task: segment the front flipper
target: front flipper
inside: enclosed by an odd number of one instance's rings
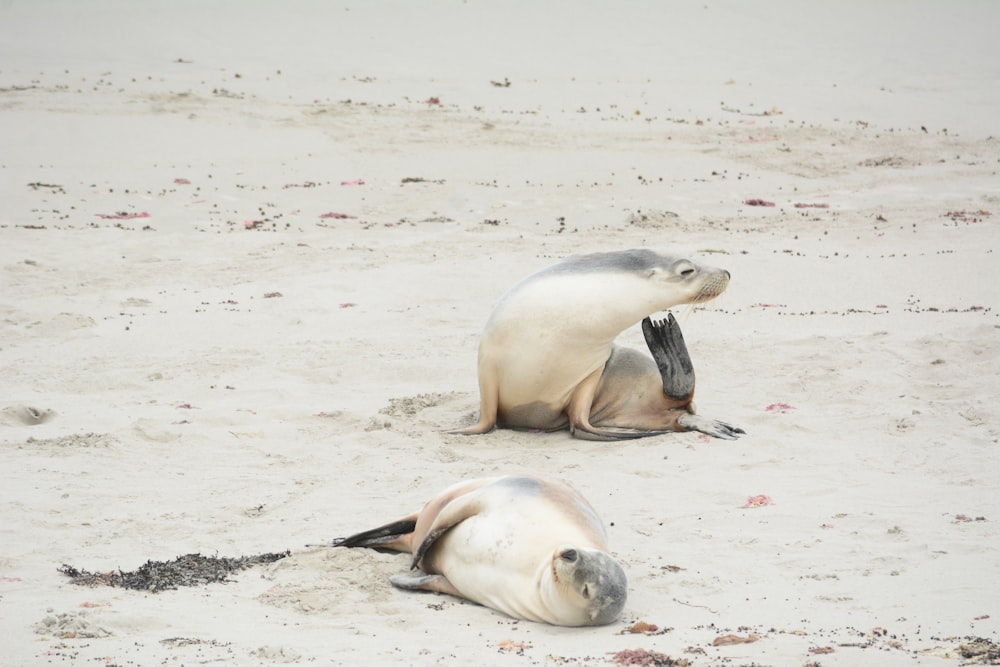
[[[448,501],[440,510],[429,527],[426,535],[418,547],[414,550],[411,568],[415,570],[421,567],[421,562],[439,538],[452,528],[466,519],[475,515],[482,511],[484,495],[488,493],[488,487],[485,489],[479,488],[456,497]]]
[[[678,424],[690,431],[698,431],[717,438],[728,440],[735,440],[742,434],[746,434],[743,429],[720,421],[707,418],[693,414],[687,413],[680,416],[677,420]]]
[[[452,595],[458,597],[464,597],[451,583],[447,578],[439,574],[424,575],[404,574],[398,574],[390,577],[390,583],[395,587],[406,590],[421,590]]]
[[[480,415],[477,423],[469,427],[448,429],[444,432],[460,435],[476,435],[488,433],[494,430],[497,424],[499,404],[499,385],[494,364],[485,359],[481,358],[478,372],[480,389]]]
[[[667,434],[675,431],[667,430],[644,430],[615,427],[595,427],[588,423],[584,425],[571,425],[571,435],[579,439],[595,441],[609,441],[630,440]]]
[[[664,392],[670,398],[682,401],[691,399],[694,393],[695,381],[693,366],[680,329],[672,313],[668,313],[667,319],[654,322],[648,317],[642,321],[642,330],[649,349],[661,375]]]
[[[590,423],[590,418],[594,399],[604,368],[599,368],[578,385],[573,394],[566,412],[570,431],[572,436],[577,438],[598,441],[613,441],[635,439],[663,434],[669,431],[657,430],[644,430],[629,428],[596,426]]]

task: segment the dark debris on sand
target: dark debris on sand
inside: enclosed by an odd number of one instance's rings
[[[963,659],[969,661],[962,663],[966,665],[978,664],[987,665],[1000,665],[1000,644],[986,638],[976,637],[966,637],[966,642],[960,645],[959,652]]]
[[[193,586],[216,582],[227,582],[229,575],[259,564],[270,563],[290,556],[290,550],[280,553],[268,553],[236,558],[205,556],[198,554],[188,554],[167,562],[148,561],[135,571],[125,572],[121,570],[98,573],[81,570],[66,564],[58,568],[60,572],[70,577],[72,582],[79,585],[92,586],[100,585],[155,592],[175,589],[181,586]]]

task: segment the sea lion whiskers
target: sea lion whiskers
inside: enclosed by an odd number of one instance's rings
[[[728,271],[723,272],[709,277],[700,288],[690,302],[692,304],[703,303],[715,298],[724,292],[728,285],[730,279],[730,275]]]

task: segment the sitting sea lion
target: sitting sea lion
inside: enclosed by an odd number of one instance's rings
[[[656,323],[647,316],[675,305],[703,303],[723,293],[730,279],[730,272],[643,248],[572,256],[523,280],[503,297],[488,320],[481,338],[478,366],[481,406],[478,424],[450,432],[462,434],[485,434],[496,427],[553,431],[568,428],[575,437],[597,440],[631,439],[678,431],[696,430],[723,439],[734,439],[745,431],[725,423],[695,415],[692,403],[696,378],[679,326],[672,315]],[[652,358],[635,350],[614,345],[617,335],[640,320]]]

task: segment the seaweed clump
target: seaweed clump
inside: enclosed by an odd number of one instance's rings
[[[65,564],[58,568],[59,572],[69,576],[74,584],[89,586],[107,586],[154,592],[177,589],[182,586],[196,586],[210,583],[230,581],[230,575],[256,565],[274,562],[290,555],[290,551],[276,553],[267,553],[235,558],[187,554],[168,561],[148,561],[136,570],[128,572],[121,570],[95,573]]]

